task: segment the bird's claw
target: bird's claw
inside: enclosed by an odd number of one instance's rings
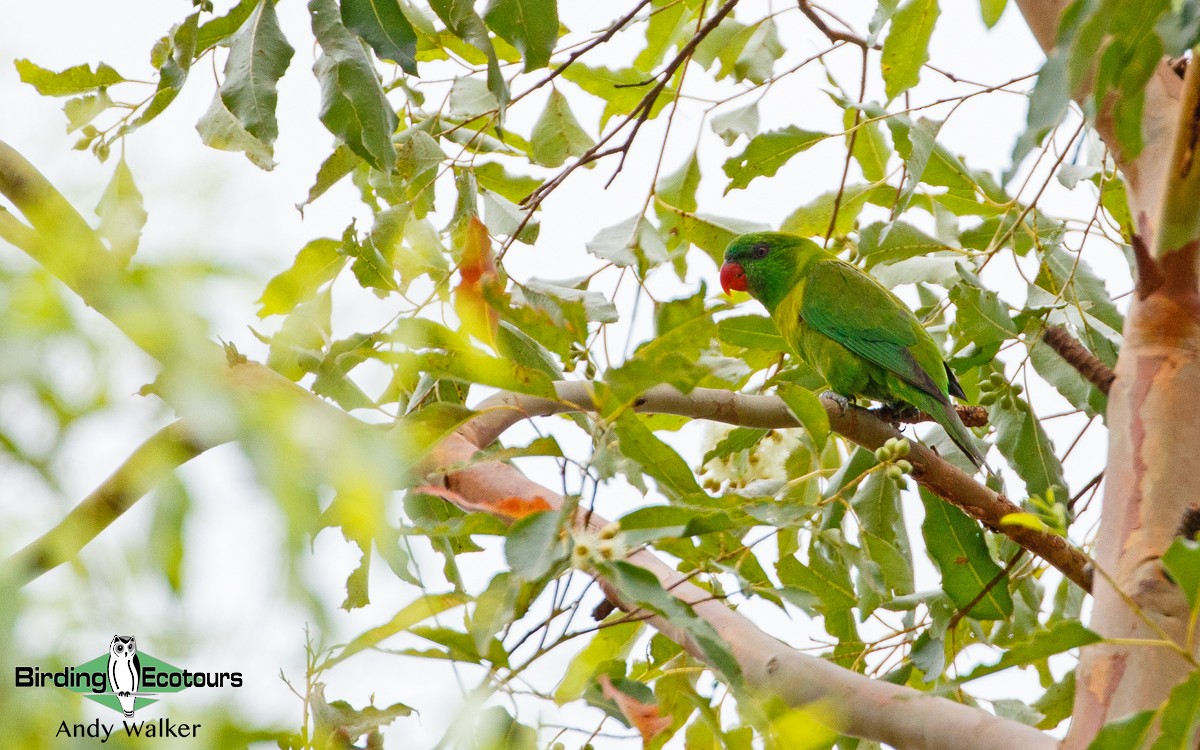
[[[826,390],[820,394],[820,399],[828,399],[836,403],[841,413],[844,414],[851,407],[851,401],[846,397],[831,390]]]

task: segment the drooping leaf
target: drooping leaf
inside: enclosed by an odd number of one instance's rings
[[[1013,603],[1008,587],[1007,576],[1001,577],[1003,569],[993,560],[979,525],[961,511],[922,488],[921,496],[925,509],[925,519],[922,525],[922,531],[930,554],[942,575],[942,588],[958,607],[967,607],[995,578],[1002,577],[968,612],[971,617],[982,620],[1003,619],[1013,612]]]
[[[939,12],[938,0],[908,0],[892,17],[890,30],[885,40],[881,57],[881,67],[888,99],[892,99],[918,83],[921,68],[928,60],[928,46]]]
[[[99,234],[108,241],[113,252],[122,264],[128,263],[136,251],[148,215],[144,208],[142,195],[135,183],[125,159],[121,158],[118,162],[112,178],[106,188],[96,209],[96,213],[100,218]]]
[[[484,21],[477,13],[471,0],[431,0],[430,6],[436,14],[446,25],[450,33],[473,47],[485,56],[487,64],[487,83],[489,89],[502,106],[508,103],[509,97],[508,86],[500,71],[498,57]]]
[[[486,227],[477,217],[471,217],[463,236],[459,269],[461,281],[454,291],[454,304],[465,332],[475,336],[494,348],[499,317],[498,312],[485,300],[485,287],[496,282],[497,274],[491,240]]]
[[[230,49],[219,94],[226,108],[238,121],[245,131],[265,145],[269,153],[279,133],[276,117],[277,83],[287,69],[294,52],[280,29],[272,0],[262,0],[259,5],[230,39]]]
[[[220,150],[244,152],[247,158],[256,166],[266,171],[272,170],[276,164],[273,158],[273,149],[245,130],[241,123],[226,107],[219,94],[214,96],[209,108],[203,117],[197,122],[196,129],[205,145]]]
[[[1046,491],[1052,487],[1066,488],[1066,482],[1052,442],[1039,421],[1034,417],[1027,402],[1015,395],[1011,401],[1001,398],[990,411],[989,419],[996,429],[996,446],[1025,483],[1027,495],[1045,496]]]
[[[561,705],[579,698],[590,681],[604,662],[625,659],[630,652],[638,635],[642,632],[644,625],[640,622],[605,622],[584,648],[572,660],[566,670],[562,679],[554,693],[555,702]]]
[[[309,0],[313,31],[322,52],[314,67],[314,72],[321,84],[322,95],[320,119],[331,132],[340,138],[358,155],[378,170],[389,173],[397,157],[391,138],[399,120],[384,94],[378,76],[361,43],[341,22],[340,14],[333,0]]]
[[[534,126],[530,140],[531,146],[531,159],[534,163],[548,167],[559,167],[569,158],[581,156],[593,146],[594,142],[578,122],[571,111],[565,96],[556,89],[552,89],[545,108]]]
[[[559,25],[556,0],[491,0],[484,14],[484,19],[490,28],[520,51],[525,61],[524,71],[528,72],[546,66],[557,42]]]
[[[703,493],[691,469],[679,454],[651,432],[636,414],[626,411],[617,421],[616,430],[622,454],[639,464],[647,475],[655,479],[661,491],[669,497],[679,498]]]
[[[359,36],[369,44],[379,58],[396,62],[407,74],[417,75],[416,59],[417,43],[416,32],[396,0],[341,0],[341,18],[345,27]]]
[[[792,413],[804,426],[818,450],[823,448],[830,433],[830,426],[829,417],[819,397],[810,390],[790,384],[784,383],[778,387],[777,392]]]

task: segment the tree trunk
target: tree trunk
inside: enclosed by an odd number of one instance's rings
[[[1158,708],[1195,667],[1183,654],[1188,638],[1189,609],[1184,595],[1164,572],[1160,557],[1178,534],[1184,513],[1200,501],[1200,295],[1197,291],[1195,230],[1193,218],[1180,223],[1179,213],[1194,215],[1199,204],[1191,176],[1197,124],[1194,92],[1200,71],[1190,70],[1186,84],[1163,62],[1147,86],[1142,129],[1147,145],[1135,159],[1122,158],[1110,120],[1102,111],[1095,126],[1113,152],[1125,178],[1131,211],[1137,222],[1138,290],[1127,318],[1114,383],[1109,396],[1107,419],[1110,437],[1101,522],[1095,552],[1094,603],[1089,626],[1107,639],[1121,639],[1084,648],[1078,670],[1074,715],[1064,749],[1084,750],[1104,724],[1142,710]],[[1039,43],[1048,51],[1053,47],[1059,14],[1068,3],[1019,0],[1019,5]],[[1188,241],[1165,247],[1164,237],[1178,237],[1182,228]],[[1145,645],[1144,641],[1172,642],[1180,646]],[[1081,100],[1091,92],[1073,92]]]

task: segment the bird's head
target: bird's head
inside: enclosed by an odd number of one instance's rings
[[[742,235],[734,239],[725,251],[720,277],[722,287],[727,294],[733,291],[746,291],[772,311],[794,285],[797,276],[809,262],[823,252],[817,244],[799,236],[777,232],[760,232]]]

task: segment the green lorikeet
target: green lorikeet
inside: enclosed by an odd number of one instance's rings
[[[860,269],[835,257],[810,240],[782,233],[762,232],[737,237],[726,250],[720,276],[724,291],[747,291],[767,308],[780,333],[794,351],[820,372],[833,390],[848,397],[861,396],[884,402],[909,404],[932,417],[978,468],[984,459],[950,400],[951,395],[964,398],[963,390],[945,363],[935,342],[907,306],[894,294]]]

